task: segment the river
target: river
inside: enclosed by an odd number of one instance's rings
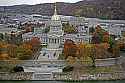
[[[118,80],[116,81],[89,81],[75,82],[71,82],[57,81],[0,81],[0,83],[125,83],[125,80]]]

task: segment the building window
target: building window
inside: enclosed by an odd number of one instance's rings
[[[58,38],[58,43],[60,43],[60,40]]]

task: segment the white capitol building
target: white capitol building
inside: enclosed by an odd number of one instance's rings
[[[57,13],[56,4],[55,6],[55,10],[54,14],[51,18],[51,20],[44,25],[46,26],[34,27],[34,32],[27,33],[23,34],[23,38],[25,42],[25,40],[30,40],[33,36],[38,37],[40,38],[42,46],[43,44],[47,45],[47,48],[43,48],[39,57],[38,56],[38,61],[50,60],[57,60],[60,53],[61,55],[62,51],[65,40],[69,39],[74,41],[75,43],[84,42],[89,43],[91,39],[91,35],[89,33],[89,29],[90,27],[94,27],[98,24],[100,24],[102,28],[103,28],[108,31],[112,34],[116,35],[117,36],[121,36],[121,32],[122,30],[125,31],[125,21],[121,20],[102,20],[95,18],[91,18],[77,17],[63,16],[57,14]],[[49,68],[48,65],[53,66],[53,63],[52,65],[51,62],[44,65],[43,65],[39,67],[26,67],[25,70],[29,72],[30,69],[33,72],[37,72],[34,74],[34,78],[38,79],[39,75],[41,75],[46,72],[50,72],[48,73],[52,74],[52,72],[62,72],[62,69],[55,67]],[[67,18],[69,23],[70,24],[76,26],[78,33],[74,34],[68,34],[64,33],[63,28],[63,23],[67,22]],[[49,32],[47,34],[42,32],[43,29],[47,28],[48,25],[50,28]],[[62,20],[63,17],[63,22]],[[87,26],[89,27],[84,27]],[[69,19],[70,17],[70,21]],[[75,21],[74,19],[75,17]]]
[[[78,27],[79,31],[78,29],[79,33],[75,34],[68,34],[64,33],[62,23],[63,25],[63,21],[61,19],[61,15],[58,15],[57,12],[56,6],[55,4],[55,9],[54,14],[51,18],[51,19],[48,24],[48,25],[46,25],[42,27],[34,27],[34,31],[32,34],[32,32],[24,34],[23,35],[23,39],[25,40],[29,40],[34,36],[39,37],[41,41],[41,44],[44,44],[42,45],[46,44],[47,46],[46,51],[48,52],[45,52],[49,55],[53,55],[55,54],[57,56],[62,53],[62,50],[65,40],[69,39],[72,40],[77,43],[77,42],[81,42],[83,41],[89,43],[90,37],[88,33],[89,29],[88,28],[84,28],[84,26],[83,25],[79,26]],[[47,27],[47,26],[51,27],[50,28],[49,32],[46,34],[39,31],[43,31],[41,30]]]
[[[60,52],[61,54],[61,50],[65,41],[65,40],[69,39],[74,41],[75,43],[84,42],[89,43],[91,39],[91,35],[89,35],[89,29],[90,27],[94,27],[98,24],[100,24],[100,26],[106,30],[111,34],[118,36],[121,36],[121,32],[124,31],[125,31],[125,21],[123,20],[103,20],[96,18],[88,18],[80,17],[66,16],[58,15],[57,13],[57,9],[55,4],[55,9],[54,14],[51,18],[51,20],[47,21],[45,21],[45,26],[38,27],[34,27],[34,31],[33,33],[29,33],[23,34],[23,38],[25,42],[25,40],[29,40],[34,36],[39,37],[41,41],[41,44],[46,44],[47,46],[47,50],[51,52],[48,53],[52,54],[57,53],[57,56]],[[67,22],[72,25],[73,25],[77,28],[78,32],[79,33],[73,34],[68,34],[64,33],[62,24]],[[48,26],[50,27],[50,31],[47,34],[43,33],[42,32],[43,29],[48,27]],[[88,27],[85,27],[86,26]]]
[[[88,29],[85,30],[83,26],[81,26],[77,27],[82,29],[83,30],[79,30],[79,32],[79,33],[75,34],[64,34],[64,32],[62,28],[63,28],[62,23],[60,16],[61,15],[57,15],[56,4],[55,6],[55,12],[51,19],[50,26],[50,30],[48,34],[48,43],[47,41],[48,45],[48,49],[49,48],[55,49],[53,48],[58,48],[62,45],[63,45],[66,39],[70,39],[74,41],[75,42],[80,42],[84,41],[89,42],[89,34],[88,36],[87,31]],[[80,33],[80,31],[82,32]],[[86,41],[85,39],[86,37]]]
[[[66,21],[65,22],[63,21],[69,19],[70,16],[65,16],[67,17],[59,15],[58,16],[56,6],[55,4],[55,8],[54,15],[50,18],[52,19],[48,21],[45,26],[38,27],[34,27],[34,33],[29,33],[23,34],[23,39],[26,40],[30,40],[32,36],[35,36],[40,38],[41,42],[41,43],[46,44],[49,46],[47,47],[52,49],[62,47],[62,46],[64,43],[66,39],[70,39],[74,41],[75,42],[81,42],[83,41],[88,43],[91,37],[90,38],[89,32],[89,28],[85,28],[84,26],[84,22],[82,21],[79,22],[81,23],[74,21],[71,22],[69,21],[70,22]],[[64,33],[62,24],[64,23],[67,22],[72,25],[76,26],[78,23],[77,30],[78,28],[78,33],[76,34],[68,34]],[[50,27],[50,31],[47,34],[43,33],[42,32],[42,31],[45,27],[46,29],[48,25]],[[83,18],[82,18],[83,20],[85,19]]]

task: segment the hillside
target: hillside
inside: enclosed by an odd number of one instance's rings
[[[58,13],[62,15],[72,15],[79,16],[92,17],[96,17],[104,19],[124,19],[125,21],[125,8],[124,3],[125,5],[125,0],[85,0],[75,3],[67,3],[59,2],[57,3]],[[0,12],[3,13],[12,13],[29,14],[36,14],[47,15],[51,15],[53,14],[54,4],[52,3],[43,3],[45,4],[29,5],[23,5],[7,6],[0,6]]]

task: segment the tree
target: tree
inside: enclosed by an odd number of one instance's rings
[[[95,55],[95,51],[96,51],[94,47],[94,45],[90,44],[89,43],[86,47],[87,51],[87,55],[91,58],[92,62],[92,67],[95,67],[95,58],[96,60]]]
[[[4,36],[1,32],[0,35],[0,41],[4,39]]]
[[[66,40],[64,44],[64,55],[66,59],[68,56],[72,56],[75,57],[77,52],[77,45],[71,40]]]
[[[120,39],[120,41],[119,39],[117,43],[120,49],[120,50],[124,50],[125,49],[125,45],[124,41],[125,43],[125,38],[124,37]]]
[[[109,58],[111,56],[109,52],[108,51],[109,47],[110,49],[110,45],[107,43],[100,43],[102,44],[97,44],[93,45],[95,46],[95,55],[96,59],[102,59]]]
[[[109,43],[109,40],[110,36],[108,35],[104,35],[102,41],[102,42]]]
[[[101,43],[101,36],[99,34],[95,33],[94,34],[92,37],[92,40],[91,40],[93,44],[97,44]]]
[[[85,60],[87,56],[86,49],[86,44],[82,42],[77,45],[78,48],[78,52],[77,56],[80,60],[81,56],[83,60]]]
[[[48,33],[50,31],[50,27],[46,28],[42,31],[45,33]]]
[[[106,43],[110,43],[110,36],[108,32],[101,28],[101,26],[97,25],[96,29],[95,27],[95,32],[93,32],[92,42],[93,44]]]
[[[97,25],[95,29],[96,34],[97,33],[101,32],[102,29],[100,25]]]
[[[112,56],[115,57],[119,57],[120,55],[120,48],[117,42],[112,48]]]
[[[2,53],[4,54],[0,54],[0,60],[9,60],[10,58],[8,54],[6,53]]]
[[[65,33],[69,34],[73,33],[77,33],[77,32],[76,28],[72,25],[71,26],[68,22],[67,24],[63,24],[63,29]]]
[[[21,60],[26,60],[32,58],[32,56],[33,52],[29,49],[21,48],[23,47],[18,47],[16,51],[17,53],[17,58]]]
[[[90,35],[91,34],[95,32],[95,31],[94,27],[90,27],[89,30]]]
[[[26,42],[22,44],[21,43],[20,47],[26,49],[28,49],[32,50],[33,48],[31,44],[28,43],[30,42]]]
[[[30,40],[30,44],[33,48],[33,52],[37,51],[39,48],[41,43],[39,38],[37,37],[32,37],[31,42]]]
[[[76,61],[75,57],[69,56],[68,56],[66,60],[68,63],[69,64],[71,65],[76,62]]]
[[[78,47],[78,52],[77,56],[79,60],[80,60],[82,64],[89,65],[93,64],[92,63],[92,60],[89,56],[87,46],[90,45],[83,42],[82,42],[80,43],[79,43],[77,47]]]
[[[9,44],[8,48],[7,46],[9,56],[13,58],[17,57],[16,56],[16,52],[17,46],[12,44]]]

